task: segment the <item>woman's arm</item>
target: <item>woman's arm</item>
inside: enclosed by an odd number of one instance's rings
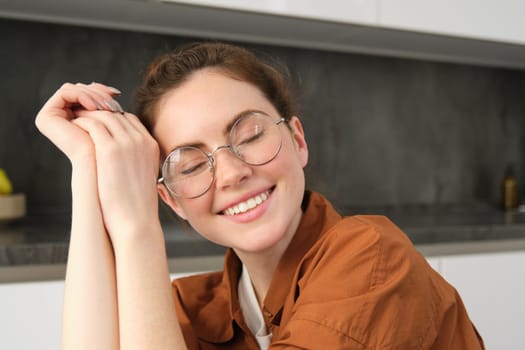
[[[123,349],[142,349],[147,350],[162,349],[186,349],[186,347],[176,313],[168,269],[163,235],[159,224],[142,227],[138,226],[117,232],[126,236],[115,244],[115,251],[117,272],[120,331],[120,339]]]
[[[67,155],[72,165],[72,181],[73,215],[66,278],[63,312],[62,349],[119,349],[115,268],[111,245],[103,224],[98,195],[94,146],[88,134],[72,123],[75,109],[82,108],[89,110],[100,109],[107,105],[106,101],[112,101],[111,91],[94,85],[72,84],[64,84],[47,102],[38,114],[35,122],[39,130]]]
[[[86,161],[85,165],[80,162],[73,165],[72,184],[73,209],[71,235],[69,247],[64,298],[62,333],[62,349],[119,349],[116,280],[113,251],[102,221],[98,198],[94,161]]]
[[[104,223],[111,238],[115,257],[117,282],[120,344],[123,349],[145,349],[149,350],[186,349],[179,323],[176,315],[167,263],[164,238],[158,215],[158,200],[156,188],[159,157],[158,145],[134,115],[126,113],[112,113],[104,111],[84,111],[78,113],[74,123],[88,132],[95,145],[97,168],[97,182]]]

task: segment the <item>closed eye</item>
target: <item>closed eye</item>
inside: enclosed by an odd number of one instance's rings
[[[260,131],[252,135],[252,136],[242,140],[238,145],[239,146],[246,144],[252,143],[256,141],[264,136],[264,131]]]
[[[190,167],[185,167],[187,168],[182,169],[180,173],[185,176],[191,175],[195,175],[205,170],[206,170],[208,162],[204,161],[201,162],[196,164]]]

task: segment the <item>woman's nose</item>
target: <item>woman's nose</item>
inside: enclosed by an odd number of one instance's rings
[[[215,162],[215,179],[217,188],[221,189],[235,186],[244,182],[252,173],[252,167],[242,161],[233,154],[231,149],[225,149],[227,152],[218,152],[214,154]]]

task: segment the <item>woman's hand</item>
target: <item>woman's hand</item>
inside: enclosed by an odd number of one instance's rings
[[[119,93],[117,89],[100,84],[94,83],[88,85],[77,83],[78,84],[64,83],[51,97],[44,105],[37,115],[35,122],[37,128],[67,156],[72,163],[89,156],[94,157],[94,147],[88,134],[80,128],[70,122],[76,118],[76,111],[84,109],[89,111],[102,110],[122,111],[121,106],[112,98]]]
[[[157,220],[157,204],[156,181],[158,173],[159,152],[157,144],[140,122],[136,116],[124,112],[118,103],[112,97],[119,93],[116,89],[98,83],[86,84],[76,84],[66,83],[48,100],[37,115],[35,123],[40,131],[54,143],[70,160],[74,166],[79,163],[79,168],[96,164],[98,194],[106,228],[113,240],[113,233],[125,229],[127,225],[147,225],[153,220]]]
[[[158,207],[156,186],[158,173],[159,157],[159,149],[158,145],[135,115],[128,113],[118,113],[106,111],[83,110],[74,112],[73,124],[88,133],[94,145],[96,157],[97,177],[99,196],[105,225],[112,240],[115,244],[117,240],[127,233],[146,233],[151,226],[158,223]]]

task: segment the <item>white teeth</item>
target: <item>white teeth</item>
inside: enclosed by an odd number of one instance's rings
[[[246,212],[248,210],[248,206],[246,202],[243,202],[239,204],[239,208],[240,212]]]
[[[245,212],[256,207],[266,200],[267,200],[269,195],[269,190],[238,204],[232,207],[228,208],[223,211],[224,214],[229,216],[234,215]]]

